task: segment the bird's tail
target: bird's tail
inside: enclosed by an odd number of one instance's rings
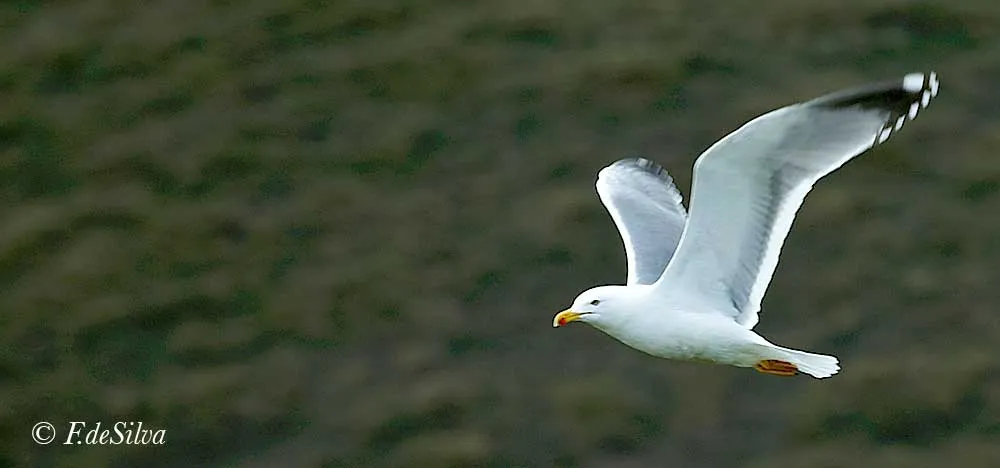
[[[819,379],[826,378],[831,376],[839,372],[840,368],[838,358],[831,356],[811,353],[779,347],[775,347],[784,355],[784,359],[797,367],[798,370]]]

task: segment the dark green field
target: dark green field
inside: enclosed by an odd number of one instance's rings
[[[829,0],[811,2],[682,0],[456,2],[447,0],[22,1],[0,5],[0,466],[579,467],[997,467],[1000,459],[1000,1]],[[585,325],[552,330],[551,317],[590,285],[623,283],[626,268],[618,234],[593,190],[596,171],[617,159],[639,154],[664,164],[687,197],[694,158],[717,139],[762,112],[837,89],[936,69],[942,82],[939,98],[898,136],[818,184],[799,213],[766,298],[757,331],[779,344],[839,356],[844,370],[830,380],[776,378],[745,369],[657,360],[630,349]],[[166,430],[165,446],[61,445],[69,421],[135,421]],[[45,447],[31,441],[31,427],[42,420],[53,422],[61,438]]]

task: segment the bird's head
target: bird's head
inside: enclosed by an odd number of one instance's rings
[[[627,288],[623,286],[600,286],[588,290],[580,294],[574,301],[570,308],[557,314],[553,320],[553,327],[559,327],[575,321],[579,321],[598,326],[604,323],[614,321],[620,318],[630,310],[627,306],[629,297]]]

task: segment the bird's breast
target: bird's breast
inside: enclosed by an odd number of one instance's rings
[[[720,314],[713,314],[672,312],[659,314],[654,313],[647,317],[638,317],[613,329],[602,330],[625,344],[638,350],[657,357],[696,361],[724,361],[734,348],[746,344],[745,330],[732,320]]]

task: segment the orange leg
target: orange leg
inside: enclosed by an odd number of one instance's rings
[[[754,369],[763,373],[781,376],[795,376],[798,372],[797,366],[789,362],[778,360],[762,360],[755,365]]]

